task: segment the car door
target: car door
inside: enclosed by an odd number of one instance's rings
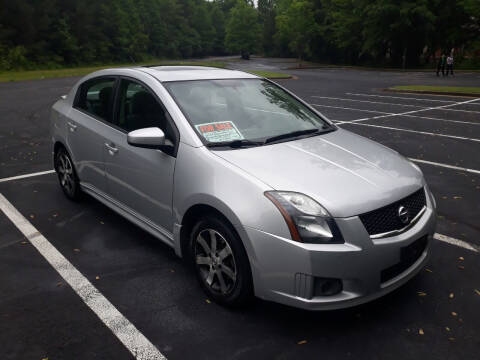
[[[117,79],[114,77],[100,77],[88,80],[79,86],[74,102],[74,105],[67,122],[68,131],[67,142],[78,175],[82,185],[105,193],[106,187],[104,160],[104,147],[105,139],[112,130],[113,98]]]
[[[117,92],[115,110],[115,123],[117,127],[117,131],[111,133],[105,144],[105,165],[108,194],[135,217],[151,226],[153,221],[154,228],[171,238],[173,227],[172,209],[173,180],[176,157],[176,149],[179,139],[178,130],[157,96],[144,84],[129,78],[121,78]],[[157,127],[163,130],[169,147],[163,150],[140,148],[127,144],[127,132],[147,127]]]

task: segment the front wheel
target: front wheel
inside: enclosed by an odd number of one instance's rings
[[[240,306],[249,302],[253,296],[253,290],[249,260],[242,243],[233,228],[216,217],[211,216],[201,220],[192,228],[190,243],[191,254],[198,280],[208,296],[218,303],[229,306]]]
[[[55,158],[55,169],[57,173],[60,185],[64,193],[69,199],[74,200],[78,200],[80,196],[80,188],[78,178],[74,169],[73,162],[70,157],[68,153],[64,148],[60,148],[57,152]]]

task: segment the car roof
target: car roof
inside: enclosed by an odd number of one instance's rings
[[[213,67],[199,66],[149,66],[147,67],[140,67],[135,69],[145,72],[153,76],[162,82],[175,81],[195,80],[218,79],[242,79],[259,78],[252,74],[235,70],[222,69]]]

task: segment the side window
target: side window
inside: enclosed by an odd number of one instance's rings
[[[79,97],[77,99],[76,107],[77,107],[89,113],[111,122],[112,117],[112,101],[115,79],[109,78],[102,78],[100,79],[95,79],[88,81],[81,85]]]
[[[163,107],[149,90],[140,84],[133,81],[122,79],[120,86],[118,104],[118,126],[128,132],[142,128],[157,127],[163,130],[167,139],[174,143],[175,133],[170,122],[167,119],[167,115]]]

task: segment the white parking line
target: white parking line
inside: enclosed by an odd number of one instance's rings
[[[83,301],[100,319],[113,333],[123,344],[136,359],[143,360],[167,360],[152,343],[127,319],[114,307],[112,303],[99,292],[61,253],[0,193],[0,209],[60,275],[72,288]]]
[[[430,99],[426,98],[406,97],[395,96],[379,95],[370,94],[354,93],[346,93],[346,95],[357,96],[371,97],[388,98],[397,99],[414,100],[419,101],[434,102],[453,103],[458,102],[453,100],[448,100]],[[452,96],[450,97],[463,98],[470,98],[472,97],[458,96]],[[431,95],[434,96],[449,96],[447,95]],[[471,105],[480,105],[480,103],[474,103]],[[480,96],[479,98],[476,99],[480,99]]]
[[[360,102],[365,103],[378,104],[395,106],[412,107],[421,108],[424,106],[417,105],[405,104],[391,103],[372,101],[353,99],[342,98],[330,97],[318,96],[314,95],[310,97],[325,99],[345,101]],[[448,111],[452,111],[472,113],[476,113],[480,114],[480,111],[467,110],[459,109],[451,109],[446,107],[449,107],[459,105],[468,102],[460,102],[438,107],[434,107],[418,110],[421,111],[440,109]],[[473,99],[469,102],[477,101],[479,99]]]
[[[436,121],[441,121],[448,122],[465,124],[474,125],[480,125],[480,122],[471,122],[465,121],[453,120],[438,118],[428,117],[417,115],[408,114],[394,113],[385,112],[381,111],[369,110],[350,108],[334,106],[327,105],[315,104],[311,103],[310,105],[318,107],[332,108],[345,110],[349,110],[363,112],[376,113],[389,115],[396,116],[401,115],[401,116],[418,118],[431,120]]]
[[[457,166],[450,165],[442,163],[433,162],[425,160],[413,158],[409,158],[410,160],[415,162],[420,163],[426,164],[434,166],[447,168],[459,171],[467,172],[475,174],[480,174],[480,170],[471,169]]]
[[[33,173],[22,175],[4,178],[0,179],[0,183],[3,182],[27,178],[37,176],[54,173],[56,171],[52,170],[48,170],[46,171],[45,171]]]
[[[425,111],[448,108],[452,106],[458,106],[456,105],[466,104],[478,101],[480,99],[471,99],[473,100],[469,100],[446,105],[425,108],[417,110],[407,111],[409,112],[397,113],[384,115],[380,115],[368,118],[364,118],[348,121],[344,121],[344,123],[353,123],[370,120],[375,119],[388,117],[395,116],[403,116],[412,114]]]
[[[408,107],[413,107],[420,108],[424,107],[421,105],[401,104],[395,103],[391,103],[372,101],[354,99],[340,98],[332,97],[318,96],[314,95],[310,97],[325,99],[336,100],[345,101],[349,101],[367,103],[375,104],[392,105]]]
[[[424,101],[439,102],[450,103],[454,103],[457,101],[449,100],[428,99],[423,98],[405,97],[394,96],[380,95],[369,94],[355,93],[346,93],[346,95],[359,96],[372,97],[385,98],[400,99],[413,100]]]
[[[383,112],[384,111],[370,110],[362,109],[350,108],[337,106],[318,104],[310,103],[310,105],[318,107],[332,108],[337,109],[348,110],[364,112],[375,113],[384,114],[395,115],[395,113]]]
[[[465,241],[457,239],[444,235],[436,233],[434,235],[434,239],[453,245],[472,251],[477,253],[480,252],[480,246],[473,244],[471,244]]]
[[[436,136],[450,138],[460,140],[465,140],[477,142],[480,142],[480,139],[464,137],[459,136],[436,133],[422,131],[407,129],[398,128],[378,125],[361,123],[360,122],[348,121],[344,121],[342,122],[337,122],[336,124],[340,125],[349,124],[351,125],[366,126],[385,129],[399,131],[409,132],[419,134],[432,136]]]
[[[446,108],[448,109],[443,109],[441,110],[451,111],[462,112],[471,113],[480,114],[480,111],[467,110],[461,109],[456,109]],[[457,104],[451,104],[455,106]],[[475,105],[477,104],[472,104]]]

